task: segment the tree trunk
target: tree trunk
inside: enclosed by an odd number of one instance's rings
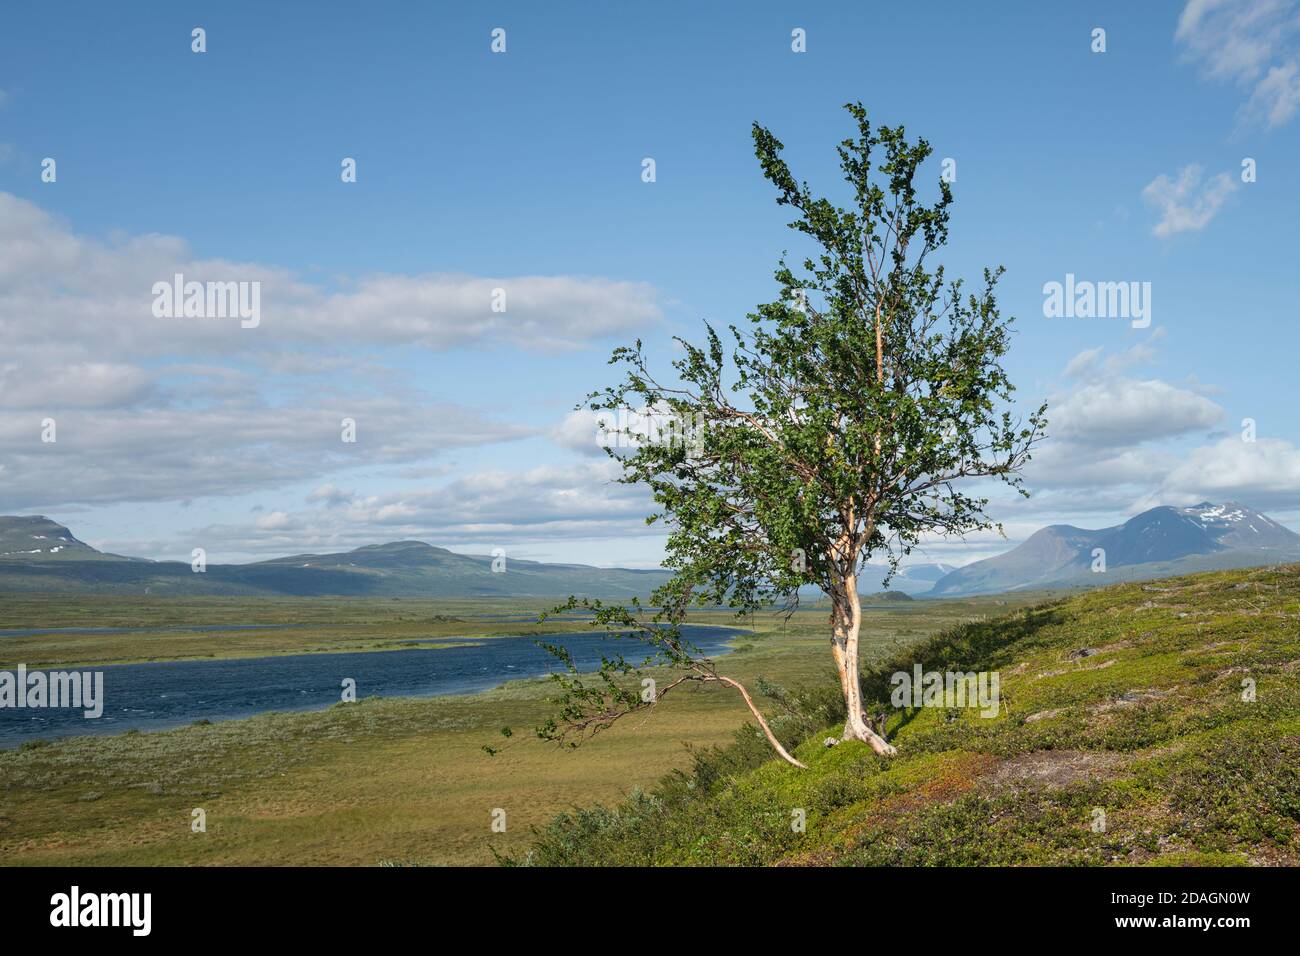
[[[758,723],[761,730],[770,744],[782,759],[800,769],[807,769],[806,765],[790,755],[772,731],[761,712],[744,686],[734,679],[719,675],[715,679],[738,690]]]
[[[841,740],[858,740],[868,743],[877,754],[894,755],[897,750],[872,729],[865,714],[860,676],[859,635],[861,622],[861,608],[855,575],[850,575],[844,582],[847,589],[834,625],[833,654],[845,696],[847,718]]]

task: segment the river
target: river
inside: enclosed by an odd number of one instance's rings
[[[171,729],[203,718],[210,721],[242,718],[265,712],[322,709],[340,701],[344,679],[355,680],[356,697],[389,696],[418,697],[485,691],[508,680],[545,675],[558,667],[555,658],[536,644],[537,636],[481,638],[430,637],[421,642],[475,642],[461,646],[364,652],[320,653],[264,657],[140,663],[95,667],[103,673],[103,715],[89,720],[80,708],[0,708],[0,748],[12,748],[26,741],[78,735]],[[644,657],[648,646],[628,639],[603,639],[599,633],[550,634],[542,639],[567,647],[580,671],[597,670],[602,656],[621,652],[632,662]],[[727,642],[742,632],[732,628],[685,625],[683,635],[709,657],[727,653]]]

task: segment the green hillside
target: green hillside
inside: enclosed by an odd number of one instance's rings
[[[899,756],[887,760],[856,741],[828,748],[822,741],[838,732],[839,687],[786,696],[788,713],[774,723],[808,771],[777,762],[752,727],[740,732],[733,746],[696,755],[693,771],[673,775],[613,808],[599,807],[562,815],[538,833],[534,847],[509,862],[543,865],[774,865],[1300,864],[1300,566],[1213,573],[1098,590],[991,621],[958,626],[899,653],[866,675],[866,694],[880,703]],[[999,716],[984,720],[973,710],[933,707],[899,710],[889,706],[889,675],[919,663],[927,670],[998,671],[1003,705]],[[1254,680],[1255,701],[1243,700],[1243,680]],[[803,813],[805,832],[791,824]]]

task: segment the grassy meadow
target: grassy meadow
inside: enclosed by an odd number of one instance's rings
[[[531,731],[548,713],[549,680],[512,681],[487,693],[424,699],[369,699],[308,713],[269,714],[160,732],[73,738],[0,752],[0,858],[6,865],[493,864],[497,854],[522,853],[557,812],[625,799],[675,768],[690,768],[694,754],[729,744],[750,716],[734,692],[722,687],[683,687],[651,711],[633,715],[575,751],[537,740]],[[397,640],[428,638],[433,643],[508,634],[582,630],[575,622],[502,622],[483,615],[532,615],[541,602],[201,598],[196,599],[26,598],[4,601],[6,627],[176,627],[255,623],[308,625],[278,630],[140,632],[0,637],[0,669],[22,660],[32,666],[66,666],[148,660],[387,649]],[[753,632],[738,638],[721,671],[746,681],[779,726],[780,702],[758,693],[760,680],[788,689],[833,682],[825,609],[809,608],[786,620],[770,615],[745,623]],[[999,614],[1034,599],[1028,597],[901,603],[868,610],[864,631],[867,654],[877,660],[959,622]],[[693,623],[735,624],[730,614],[699,613]],[[506,833],[490,829],[495,808],[506,811]],[[206,833],[191,832],[193,810],[206,813]],[[494,757],[482,752],[485,744],[504,748]],[[498,731],[505,725],[516,732],[507,742]]]
[[[785,742],[810,769],[802,772],[776,760],[751,734],[629,800],[564,815],[516,862],[543,865],[1260,865],[1300,865],[1300,565],[1214,573],[1114,586],[952,629],[871,667],[864,676],[864,693],[884,711],[898,756],[884,759],[859,742],[823,745],[843,707],[834,693],[811,697],[801,726],[792,726]],[[941,706],[890,708],[890,675],[916,663],[928,671],[993,671],[1001,675],[1001,712],[986,720],[970,709]]]

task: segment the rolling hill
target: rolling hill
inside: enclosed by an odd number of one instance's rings
[[[665,571],[605,568],[571,564],[551,564],[507,558],[505,571],[494,572],[492,557],[459,554],[418,541],[400,541],[331,554],[302,554],[247,564],[210,564],[199,574],[186,562],[136,559],[101,552],[76,539],[68,529],[43,516],[0,516],[0,591],[42,591],[106,593],[147,593],[153,595],[226,595],[468,597],[562,597],[571,594],[611,597],[645,596],[668,577]]]
[[[155,561],[101,552],[77,539],[69,529],[44,516],[0,516],[0,592],[146,593],[156,595],[440,597],[565,597],[572,595],[612,598],[646,597],[669,577],[666,571],[595,567],[576,564],[554,564],[507,558],[505,572],[494,572],[492,556],[463,554],[411,540],[364,546],[345,552],[291,555],[247,564],[209,564],[203,573],[195,573],[185,561]],[[953,568],[940,564],[916,564],[900,570],[890,583],[891,592],[924,593]],[[869,564],[860,576],[863,594],[880,590],[888,568]]]

